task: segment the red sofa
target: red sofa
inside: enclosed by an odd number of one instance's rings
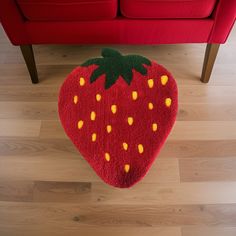
[[[3,26],[9,38],[14,45],[20,45],[24,57],[31,76],[32,82],[37,83],[38,79],[32,47],[32,44],[166,44],[189,43],[207,43],[205,58],[201,79],[204,82],[208,82],[220,44],[223,44],[226,40],[234,23],[236,15],[236,0],[152,0],[150,1],[144,0],[36,0],[0,0],[0,18]]]

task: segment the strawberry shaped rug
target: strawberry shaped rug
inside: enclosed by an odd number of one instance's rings
[[[164,68],[155,62],[151,61],[144,57],[136,55],[129,55],[123,56],[118,51],[111,49],[103,49],[101,58],[90,59],[72,71],[64,82],[60,91],[58,108],[60,119],[66,133],[80,152],[97,174],[107,183],[116,187],[125,188],[133,185],[143,178],[151,166],[168,135],[175,121],[178,107],[177,86],[175,81],[170,73]]]

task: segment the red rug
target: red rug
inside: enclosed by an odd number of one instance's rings
[[[165,141],[175,121],[178,107],[177,86],[175,81],[170,73],[160,65],[141,56],[135,55],[122,56],[119,52],[112,49],[103,49],[101,58],[90,59],[71,72],[63,84],[60,91],[58,108],[61,121],[66,133],[83,156],[99,176],[107,183],[116,187],[125,188],[133,185],[145,176],[152,164]]]

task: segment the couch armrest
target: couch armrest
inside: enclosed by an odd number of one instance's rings
[[[0,3],[0,20],[12,44],[16,45],[23,44],[27,44],[28,42],[27,38],[27,34],[25,26],[25,21],[15,1],[13,0],[1,0]]]
[[[208,43],[225,43],[230,32],[234,24],[236,16],[236,0],[219,0],[216,7],[215,11],[213,14],[214,23],[212,31],[209,38]]]

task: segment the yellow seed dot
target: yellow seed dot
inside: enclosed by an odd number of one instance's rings
[[[115,114],[117,111],[117,106],[116,105],[112,105],[111,108],[112,113]]]
[[[125,172],[128,173],[130,169],[130,165],[129,164],[125,164],[124,169]]]
[[[141,155],[144,151],[144,148],[142,144],[139,144],[138,146],[138,150]]]
[[[149,102],[151,103],[148,103],[148,106],[149,110],[152,110],[154,107],[153,103]]]
[[[156,123],[153,123],[152,125],[152,129],[155,133],[156,132],[158,127]]]
[[[79,120],[77,125],[79,130],[80,129],[82,128],[84,123],[83,120]]]
[[[110,159],[110,154],[109,153],[105,153],[105,157],[106,161],[108,161],[109,163]]]
[[[132,98],[133,100],[137,100],[138,96],[138,95],[137,91],[133,91],[132,94]]]
[[[76,95],[75,95],[73,100],[75,105],[76,103],[77,105],[78,100],[78,96]]]
[[[80,86],[84,86],[85,84],[85,79],[82,77],[80,77],[79,82]]]
[[[131,126],[133,123],[134,122],[133,117],[128,117],[128,124]]]
[[[148,82],[148,84],[149,88],[153,88],[154,84],[154,80],[153,79],[149,79]]]
[[[128,144],[124,142],[123,145],[124,150],[127,150],[128,148]]]
[[[168,107],[170,107],[172,102],[171,98],[166,98],[165,101],[165,105]]]
[[[112,126],[111,125],[107,125],[106,130],[107,128],[107,133],[110,133],[112,130]]]
[[[162,85],[166,85],[168,81],[168,76],[167,75],[163,75],[162,77],[161,75],[161,83]]]
[[[93,110],[90,115],[91,120],[94,121],[96,118],[96,114]]]
[[[92,141],[95,142],[97,137],[96,133],[93,133],[92,136]]]
[[[96,94],[96,100],[99,101],[101,100],[102,96],[100,94]]]

